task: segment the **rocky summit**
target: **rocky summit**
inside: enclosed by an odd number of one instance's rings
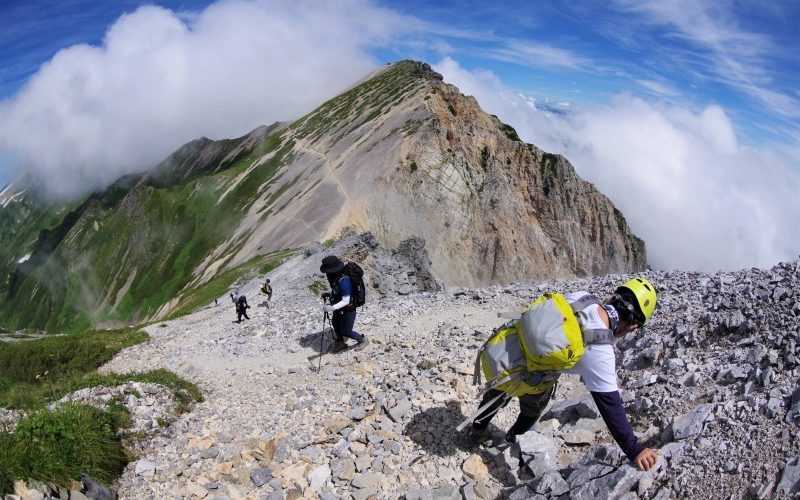
[[[257,291],[263,276],[242,283],[238,290],[253,304],[251,320],[235,324],[234,308],[227,295],[188,316],[146,327],[152,340],[123,350],[102,370],[126,372],[165,367],[202,386],[206,400],[164,426],[143,426],[136,459],[128,465],[115,487],[120,498],[283,499],[287,498],[542,499],[794,498],[800,490],[800,259],[770,268],[711,274],[676,271],[647,272],[643,275],[659,289],[659,304],[650,325],[618,342],[619,377],[625,406],[636,433],[645,444],[658,449],[659,461],[649,473],[636,470],[612,440],[589,394],[574,376],[562,376],[556,395],[540,421],[514,444],[504,443],[503,434],[517,416],[514,402],[497,414],[485,442],[475,442],[454,429],[476,407],[480,388],[470,385],[476,350],[499,323],[497,312],[519,310],[542,292],[587,290],[604,297],[629,275],[527,282],[500,286],[438,290],[421,276],[425,262],[369,246],[370,236],[351,236],[329,249],[315,244],[269,273],[275,293],[269,305]],[[323,324],[322,303],[313,283],[323,279],[318,270],[323,255],[360,256],[371,284],[366,305],[359,311],[355,329],[372,340],[366,350],[331,353],[330,325]]]

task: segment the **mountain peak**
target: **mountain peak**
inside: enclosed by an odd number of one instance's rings
[[[630,272],[646,268],[645,244],[631,232],[622,213],[589,183],[580,179],[566,159],[522,142],[512,127],[483,111],[474,97],[466,96],[423,62],[403,61],[381,67],[350,88],[292,123],[273,123],[238,138],[213,141],[204,137],[185,144],[152,170],[123,179],[87,200],[66,205],[70,210],[39,221],[8,219],[0,229],[15,251],[0,255],[0,310],[10,327],[31,326],[50,328],[162,317],[187,309],[199,299],[196,290],[219,280],[231,280],[265,256],[339,237],[345,230],[371,231],[384,247],[395,247],[413,235],[425,240],[433,274],[446,285],[473,286],[534,279]],[[18,257],[30,253],[33,257],[20,269]],[[17,224],[29,224],[24,233],[18,231]],[[69,291],[81,288],[79,299]]]

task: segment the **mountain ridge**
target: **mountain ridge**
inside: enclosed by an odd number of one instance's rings
[[[646,267],[645,244],[630,231],[622,214],[590,184],[580,179],[566,160],[519,141],[514,129],[481,111],[474,98],[462,95],[424,63],[404,61],[380,68],[368,78],[295,121],[259,127],[238,139],[190,141],[149,172],[123,177],[106,190],[58,207],[13,242],[0,267],[0,314],[7,327],[79,330],[93,324],[110,326],[166,317],[190,306],[196,291],[224,275],[233,280],[285,250],[336,237],[347,229],[370,230],[388,247],[414,235],[425,239],[435,274],[448,284],[507,282],[528,277],[563,276],[628,271]],[[16,232],[16,216],[3,209],[1,228]],[[16,260],[28,252],[38,257],[19,267]],[[36,243],[30,236],[39,229]]]

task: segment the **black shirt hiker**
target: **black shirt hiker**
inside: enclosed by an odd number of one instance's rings
[[[246,296],[242,295],[237,298],[231,293],[230,296],[236,308],[237,319],[237,323],[241,323],[242,316],[249,320],[250,319],[246,312],[246,310],[251,307],[247,303]]]

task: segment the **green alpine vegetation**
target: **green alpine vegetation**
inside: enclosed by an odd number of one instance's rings
[[[180,404],[185,408],[191,401],[202,401],[202,394],[196,386],[163,369],[129,375],[100,374],[95,371],[124,348],[146,341],[150,337],[144,332],[134,328],[116,330],[83,332],[79,334],[49,336],[41,339],[16,342],[0,342],[0,407],[25,410],[42,409],[49,403],[57,400],[67,394],[83,388],[101,385],[117,385],[130,381],[157,383],[171,388]]]
[[[22,420],[12,434],[0,434],[0,492],[11,492],[13,482],[21,478],[54,483],[63,487],[68,486],[70,480],[79,478],[84,473],[108,485],[119,475],[130,458],[121,441],[118,431],[126,426],[130,417],[121,407],[113,405],[110,410],[101,410],[88,405],[68,404],[53,411],[39,411]]]
[[[188,181],[175,182],[179,175],[170,172],[190,169],[206,151],[197,144],[183,148],[150,174],[123,178],[109,188],[63,208],[61,215],[52,209],[31,210],[24,225],[13,221],[21,215],[0,210],[0,234],[5,242],[7,233],[15,239],[0,255],[0,321],[6,330],[30,328],[62,333],[73,333],[99,326],[125,325],[151,316],[170,300],[182,294],[191,297],[204,296],[203,284],[196,281],[197,272],[213,251],[223,248],[221,269],[231,281],[239,276],[225,266],[244,242],[245,235],[233,236],[259,189],[267,188],[278,169],[290,160],[291,143],[283,144],[277,133],[259,139],[255,147],[220,169],[195,170]],[[179,301],[187,313],[195,303],[191,299]],[[253,162],[265,155],[271,156],[257,168],[252,168]],[[19,263],[22,253],[31,255]]]
[[[78,479],[83,473],[109,485],[131,459],[123,444],[124,433],[119,433],[130,425],[130,418],[121,403],[113,401],[105,410],[81,404],[66,404],[49,411],[45,406],[70,393],[87,387],[120,385],[130,381],[156,383],[170,388],[176,400],[178,413],[187,411],[192,403],[203,401],[202,393],[197,386],[164,369],[134,374],[100,374],[95,370],[124,348],[146,341],[150,337],[136,328],[105,331],[93,331],[80,334],[51,336],[36,340],[16,342],[0,342],[0,407],[25,410],[28,414],[22,418],[13,433],[0,433],[0,492],[10,491],[13,481],[21,478],[38,480],[66,486],[70,479]]]

